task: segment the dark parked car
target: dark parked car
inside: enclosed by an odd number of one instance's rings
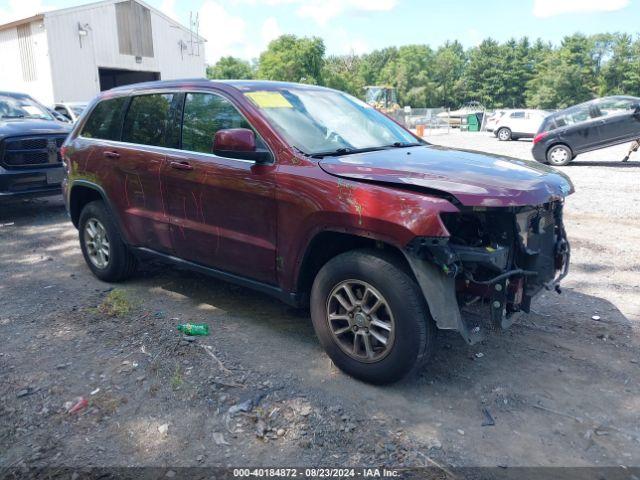
[[[295,306],[309,306],[316,334],[335,364],[349,374],[372,383],[391,382],[420,367],[433,351],[436,329],[457,330],[470,345],[494,328],[507,328],[521,312],[528,312],[534,296],[543,289],[554,289],[568,270],[569,250],[562,218],[564,198],[574,190],[567,176],[546,166],[530,162],[430,146],[370,106],[342,92],[313,86],[270,82],[203,80],[145,83],[108,91],[92,102],[62,149],[69,176],[64,185],[65,199],[88,267],[102,280],[116,282],[131,276],[139,260],[153,257],[265,292]],[[470,304],[488,311],[485,316],[462,317],[460,306]]]
[[[0,198],[23,196],[44,196],[60,193],[64,172],[59,151],[71,128],[70,124],[57,121],[48,109],[27,95],[18,93],[0,92]]]
[[[636,140],[640,138],[640,98],[625,96],[613,96],[598,99],[568,108],[548,116],[544,121],[534,139],[532,153],[536,160],[556,166],[563,166],[568,164],[579,154]]]

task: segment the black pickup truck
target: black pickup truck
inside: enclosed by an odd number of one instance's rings
[[[58,121],[46,107],[25,94],[0,91],[0,199],[8,197],[45,196],[60,193],[64,172],[59,150],[71,129],[71,125]]]

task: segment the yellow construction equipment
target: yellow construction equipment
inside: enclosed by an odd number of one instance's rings
[[[390,86],[365,86],[365,101],[367,103],[383,113],[388,114],[396,112],[400,109],[400,105],[398,103],[396,89]]]

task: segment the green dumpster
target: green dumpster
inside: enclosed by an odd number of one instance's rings
[[[480,123],[477,115],[475,114],[471,114],[467,116],[467,122],[468,128],[467,126],[468,131],[473,132],[479,132],[480,130]]]

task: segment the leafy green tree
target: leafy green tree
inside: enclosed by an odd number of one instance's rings
[[[219,58],[215,65],[207,67],[207,78],[214,79],[250,79],[254,77],[254,72],[249,62],[243,60],[232,56]]]
[[[260,55],[257,76],[262,79],[298,82],[312,84],[323,84],[323,78],[325,46],[322,39],[316,37],[308,38],[300,38],[293,35],[283,35],[269,43],[267,50]]]
[[[333,56],[327,57],[324,64],[323,80],[325,86],[346,92],[358,97],[362,97],[364,90],[364,81],[359,72],[362,61],[362,57],[354,54],[347,54],[349,55]]]
[[[593,56],[595,44],[593,39],[580,34],[575,34],[564,38],[560,47],[546,56],[539,66],[538,73],[527,85],[527,102],[529,106],[541,108],[564,108],[594,98],[597,93],[597,61]]]
[[[434,54],[430,47],[423,45],[408,45],[398,48],[397,56],[383,67],[378,78],[382,84],[393,86],[397,89],[398,99],[401,105],[412,105],[422,107],[428,105],[431,100],[435,101],[435,95],[433,95],[433,84],[430,78],[430,73],[434,60]]]
[[[602,68],[601,82],[600,89],[601,94],[622,94],[640,96],[640,39],[634,42],[631,36],[627,34],[616,34],[611,45],[611,57]]]
[[[390,63],[395,62],[398,56],[398,49],[395,47],[388,47],[383,49],[377,50],[363,56],[362,59],[359,70],[359,74],[365,85],[377,85],[381,83],[381,72]]]
[[[483,41],[479,46],[472,49],[468,54],[468,63],[465,69],[465,83],[468,90],[475,99],[486,105],[501,107],[505,106],[505,99],[508,88],[505,69],[505,64],[509,62],[505,59],[506,48],[501,46],[494,40],[489,38]]]
[[[466,64],[466,54],[463,47],[457,40],[453,42],[447,42],[436,51],[433,64],[433,71],[432,78],[435,83],[435,98],[438,106],[457,108],[462,103],[466,100],[467,92],[464,75]]]
[[[271,42],[255,65],[234,57],[224,57],[207,69],[208,78],[257,78],[325,85],[364,98],[366,85],[385,85],[397,88],[399,104],[415,106],[442,106],[456,108],[466,101],[479,100],[489,108],[526,106],[545,108],[563,108],[600,95],[624,94],[640,96],[640,39],[621,33],[604,33],[588,36],[577,34],[566,36],[558,47],[539,39],[532,43],[526,37],[499,43],[489,37],[476,47],[465,50],[459,42],[447,42],[435,50],[426,45],[411,45],[384,48],[362,55],[343,55],[325,56],[325,46],[321,39],[284,35]]]

